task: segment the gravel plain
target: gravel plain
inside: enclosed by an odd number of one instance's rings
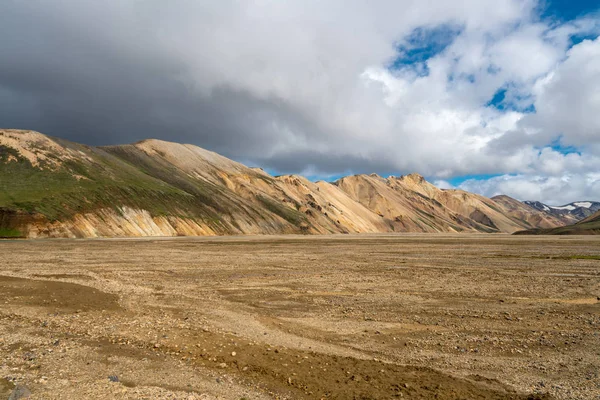
[[[405,235],[269,236],[190,238],[0,241],[0,398],[18,398],[18,393],[30,393],[30,399],[396,399],[600,399],[600,237],[529,237],[502,235]]]

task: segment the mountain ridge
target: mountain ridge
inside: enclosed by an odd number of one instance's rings
[[[546,212],[559,217],[562,217],[572,224],[590,216],[594,214],[595,212],[600,211],[600,202],[592,201],[578,201],[559,206],[551,206],[538,201],[524,201],[523,203],[528,205],[538,210]]]
[[[379,232],[471,232],[508,233],[537,227],[550,228],[561,225],[561,219],[531,207],[520,206],[518,200],[495,201],[476,194],[454,189],[439,189],[416,173],[385,178],[375,174],[346,176],[332,183],[323,181],[313,182],[299,175],[272,176],[259,168],[251,168],[198,146],[151,139],[124,145],[93,147],[47,136],[37,132],[0,129],[0,236],[17,237],[175,236],[182,235],[374,233]]]
[[[541,228],[518,231],[513,234],[518,235],[600,235],[600,211],[599,211],[574,224],[558,227],[546,229],[539,229]]]

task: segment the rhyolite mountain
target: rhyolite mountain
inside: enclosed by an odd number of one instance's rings
[[[529,225],[530,228],[550,228],[572,224],[578,220],[573,215],[564,213],[558,213],[556,214],[537,209],[529,204],[515,199],[505,195],[499,195],[491,198],[493,201],[502,206],[503,210],[514,218],[521,220],[525,225]]]
[[[535,228],[552,228],[566,224],[563,219],[505,196],[492,199],[460,190],[441,190],[417,174],[384,178],[375,174],[349,176],[332,183],[311,181],[296,175],[272,176],[258,168],[251,168],[196,146],[156,140],[145,140],[134,144],[102,147],[93,147],[43,135],[34,131],[0,130],[0,237],[108,237],[302,233],[307,234],[396,232],[511,232]]]

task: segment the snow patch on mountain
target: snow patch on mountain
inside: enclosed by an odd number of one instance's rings
[[[552,209],[563,210],[567,210],[572,211],[576,209],[576,207],[572,205],[567,205],[565,206],[558,207],[556,206],[551,206]]]

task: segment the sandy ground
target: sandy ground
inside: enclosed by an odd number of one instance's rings
[[[16,397],[15,387],[37,399],[114,398],[123,399],[382,399],[386,398],[443,399],[600,399],[600,237],[514,237],[503,235],[359,235],[355,236],[186,238],[171,239],[2,241],[0,247],[0,398]]]

